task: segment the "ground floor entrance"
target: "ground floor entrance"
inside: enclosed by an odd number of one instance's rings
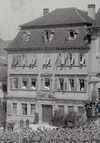
[[[42,105],[42,121],[43,123],[47,123],[51,124],[52,114],[52,105]]]

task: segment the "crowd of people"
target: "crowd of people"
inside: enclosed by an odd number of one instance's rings
[[[58,127],[60,128],[49,129],[43,128],[42,130],[39,128],[35,131],[29,128],[24,128],[19,131],[21,132],[9,131],[4,131],[1,133],[0,134],[0,143],[91,143],[99,143],[100,141],[100,126],[92,123],[93,124],[84,125],[83,127],[75,128],[77,127],[70,129],[72,128],[64,128]]]

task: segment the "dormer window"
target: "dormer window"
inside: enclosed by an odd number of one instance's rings
[[[66,32],[66,36],[65,39],[68,40],[75,40],[75,39],[77,35],[78,33],[79,35],[79,31],[78,30],[74,30],[70,29],[70,30]]]
[[[43,42],[48,42],[52,41],[54,34],[54,30],[46,30],[44,31]]]
[[[22,39],[24,42],[28,42],[30,38],[31,34],[30,31],[24,31],[22,34]]]

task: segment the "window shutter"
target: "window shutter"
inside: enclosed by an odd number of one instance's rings
[[[65,78],[64,81],[64,87],[65,89],[63,90],[67,91],[67,78]]]
[[[14,88],[13,87],[13,83],[11,82],[13,82],[13,78],[11,76],[10,79],[10,89]]]
[[[44,88],[44,80],[42,76],[41,78],[41,90],[45,89]]]
[[[57,91],[57,82],[58,82],[57,78],[55,78],[55,91]]]
[[[50,89],[52,92],[52,78],[50,78]]]
[[[21,77],[18,77],[18,88],[21,88]]]
[[[11,116],[11,104],[8,100],[7,107],[7,115],[10,116]]]
[[[87,91],[87,80],[85,80],[85,87],[84,91]]]

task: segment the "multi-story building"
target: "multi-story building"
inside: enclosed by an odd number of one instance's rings
[[[100,12],[95,16],[95,6],[96,5],[92,4],[88,6],[88,12],[74,8],[69,8],[57,9],[49,13],[49,9],[44,9],[44,15],[41,17],[33,21],[20,26],[20,30],[18,34],[6,50],[7,50],[8,54],[8,83],[7,106],[7,120],[16,120],[18,121],[23,118],[25,121],[27,117],[31,122],[34,122],[35,113],[38,113],[39,117],[39,123],[50,122],[53,114],[56,109],[60,110],[62,114],[72,111],[82,114],[84,113],[84,103],[91,100],[95,96],[99,97],[100,91],[100,70],[99,66],[100,62],[100,54],[99,56],[100,48],[100,36],[99,29],[100,25],[97,19],[100,17]],[[97,90],[99,92],[97,95]]]

